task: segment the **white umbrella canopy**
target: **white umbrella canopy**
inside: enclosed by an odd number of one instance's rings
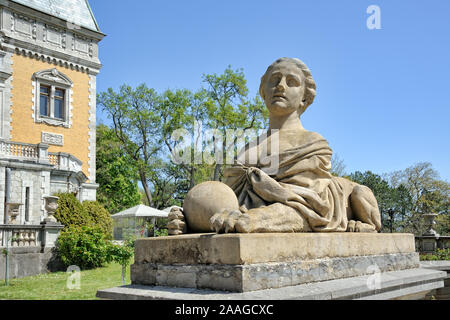
[[[115,214],[110,217],[115,218],[129,218],[133,217],[137,218],[152,217],[156,217],[167,218],[169,213],[161,210],[159,210],[142,204],[125,210]]]

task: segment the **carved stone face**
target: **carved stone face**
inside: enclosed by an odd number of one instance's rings
[[[273,68],[266,78],[267,79],[263,85],[264,99],[269,111],[271,115],[287,115],[297,111],[299,108],[304,96],[304,76],[300,69],[292,63],[288,62],[282,62],[273,67]]]

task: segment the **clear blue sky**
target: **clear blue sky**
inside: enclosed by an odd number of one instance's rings
[[[379,174],[403,169],[418,162],[430,161],[444,180],[450,180],[450,0],[406,1],[357,0],[275,1],[208,1],[89,0],[102,32],[108,35],[100,44],[100,57],[103,67],[97,81],[98,93],[110,87],[117,89],[124,83],[135,86],[143,82],[161,92],[166,89],[185,88],[195,90],[201,87],[202,73],[222,73],[227,66],[244,69],[251,97],[256,95],[260,79],[269,64],[280,57],[296,57],[304,61],[311,70],[317,84],[317,99],[301,118],[305,129],[320,133],[328,140],[331,147],[344,161],[348,172],[370,170]],[[381,30],[369,30],[366,25],[368,6],[375,4],[381,8]],[[98,110],[98,120],[105,122],[105,116]]]

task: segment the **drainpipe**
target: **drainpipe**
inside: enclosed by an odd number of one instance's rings
[[[4,223],[8,225],[9,219],[8,204],[10,201],[10,190],[11,174],[11,170],[10,168],[6,168],[5,177],[5,193],[4,214],[5,212],[4,219]],[[9,240],[9,232],[7,229],[5,233],[6,237],[6,246],[5,267],[5,283],[7,287],[9,284],[9,244],[8,246]]]
[[[6,168],[5,175],[5,194],[4,213],[4,224],[8,224],[9,222],[9,214],[8,209],[9,209],[7,204],[10,202],[10,192],[11,174],[11,170],[10,168]]]

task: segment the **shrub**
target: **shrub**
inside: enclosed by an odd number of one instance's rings
[[[126,274],[126,267],[129,263],[131,258],[133,257],[134,251],[134,241],[130,239],[125,241],[124,245],[117,245],[111,244],[108,250],[108,255],[111,260],[118,263],[122,266],[122,284],[125,284]]]
[[[112,239],[112,234],[113,222],[108,211],[99,203],[95,201],[87,201],[80,203],[76,197],[71,193],[60,193],[55,196],[59,196],[58,204],[58,208],[54,215],[57,220],[67,228],[84,226],[97,227],[101,229],[107,239]]]
[[[59,197],[58,204],[58,208],[55,213],[54,216],[57,220],[67,228],[74,227],[72,226],[78,227],[91,225],[90,217],[84,207],[72,193],[59,193],[55,195]]]
[[[155,237],[159,237],[168,236],[168,229],[159,229],[161,230],[155,229]]]
[[[67,266],[74,265],[78,266],[82,270],[100,267],[112,260],[111,256],[109,255],[111,243],[106,240],[103,231],[97,227],[81,226],[83,227],[71,226],[63,230],[58,238],[57,243],[58,252],[62,262]]]
[[[445,260],[450,260],[450,248],[446,248],[448,249],[437,249],[435,254],[428,254],[420,255],[420,260],[422,261],[426,261]]]
[[[109,213],[99,202],[95,201],[84,201],[82,204],[89,217],[91,225],[97,227],[101,229],[105,235],[107,239],[112,239],[113,225],[113,221]]]
[[[154,226],[151,222],[147,222],[146,226],[148,231],[148,236],[151,237],[153,236],[153,231],[154,233],[154,237],[157,237],[168,236],[167,221],[169,219],[158,219],[156,225]]]
[[[118,263],[123,266],[128,264],[130,260],[134,253],[134,249],[133,245],[129,245],[131,244],[126,242],[125,243],[124,245],[117,245],[111,244],[108,248],[108,253],[107,253],[110,260]]]

